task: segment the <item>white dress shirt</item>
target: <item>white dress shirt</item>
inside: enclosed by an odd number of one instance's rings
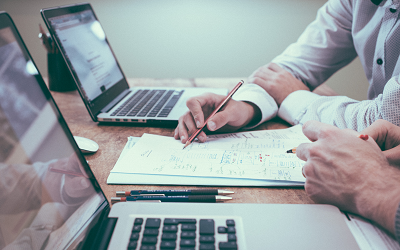
[[[370,125],[377,119],[384,119],[400,126],[400,87],[399,83],[400,65],[400,43],[399,0],[384,0],[378,6],[367,0],[330,0],[319,9],[316,19],[305,30],[296,42],[292,44],[280,55],[272,61],[291,73],[312,90],[324,82],[334,73],[351,62],[358,56],[361,62],[370,85],[368,91],[368,100],[359,101],[343,96],[322,96],[306,91],[297,91],[290,94],[282,103],[279,109],[274,100],[264,89],[252,83],[247,83],[235,94],[234,99],[251,102],[260,108],[262,114],[261,123],[277,115],[291,124],[301,124],[308,120],[317,120],[343,128],[349,128],[359,131]]]

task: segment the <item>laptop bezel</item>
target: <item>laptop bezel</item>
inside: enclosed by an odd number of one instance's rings
[[[16,41],[20,47],[23,54],[26,59],[31,61],[37,70],[37,74],[35,76],[37,82],[44,96],[56,115],[59,124],[63,130],[70,144],[90,179],[93,186],[98,195],[102,195],[104,200],[98,207],[96,211],[89,217],[85,224],[69,242],[70,246],[78,244],[82,239],[83,235],[86,235],[87,231],[94,227],[93,223],[97,222],[97,218],[106,216],[110,210],[110,205],[104,193],[96,179],[84,156],[78,146],[66,122],[52,96],[37,67],[14,22],[9,14],[4,11],[0,11],[0,30],[6,28],[10,28]]]
[[[118,68],[123,76],[121,80],[90,102],[85,97],[81,82],[73,68],[71,63],[65,55],[65,50],[50,23],[49,18],[58,17],[64,15],[72,14],[88,10],[91,11],[96,20],[99,21],[90,3],[78,3],[80,4],[67,5],[41,9],[40,12],[50,34],[62,55],[67,66],[73,78],[79,93],[93,121],[98,122],[97,115],[110,103],[114,101],[115,104],[127,95],[122,92],[129,92],[129,85],[112,48],[108,41],[107,36],[105,37],[105,41],[109,47],[116,62]]]

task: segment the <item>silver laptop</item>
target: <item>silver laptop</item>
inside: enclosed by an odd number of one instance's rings
[[[345,222],[345,216],[335,207],[327,205],[309,205],[214,203],[166,203],[124,202],[116,203],[111,207],[77,145],[10,17],[6,12],[0,12],[0,223],[0,249],[185,249],[246,249],[250,250],[265,249],[359,249],[356,242]]]
[[[176,125],[179,117],[187,111],[186,102],[188,98],[208,92],[226,95],[229,90],[222,88],[179,88],[157,87],[134,87],[130,88],[119,64],[109,44],[104,31],[90,4],[89,3],[51,8],[41,10],[42,16],[52,36],[63,56],[72,74],[79,92],[93,120],[101,122],[145,123],[149,125],[155,124],[166,125]]]

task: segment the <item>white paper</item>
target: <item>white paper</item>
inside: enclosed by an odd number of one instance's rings
[[[119,159],[112,172],[127,173],[183,176],[214,177],[256,179],[295,181],[305,182],[300,169],[305,164],[293,154],[286,153],[287,150],[297,146],[301,143],[310,141],[296,128],[292,129],[257,131],[212,136],[204,143],[194,142],[184,149],[182,143],[172,137],[144,134],[135,145],[124,152],[124,156]]]

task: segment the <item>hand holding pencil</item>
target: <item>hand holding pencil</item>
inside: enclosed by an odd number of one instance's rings
[[[180,117],[178,126],[176,128],[174,138],[181,140],[182,143],[186,144],[189,138],[189,135],[197,134],[197,138],[199,142],[205,142],[207,138],[204,130],[213,131],[230,132],[235,131],[251,122],[256,115],[256,108],[252,105],[248,103],[231,99],[231,97],[209,93],[207,94],[191,98],[187,101],[187,106],[189,110],[187,113]],[[228,98],[229,101],[222,108],[218,109],[219,105]],[[241,86],[242,82],[235,86]]]

